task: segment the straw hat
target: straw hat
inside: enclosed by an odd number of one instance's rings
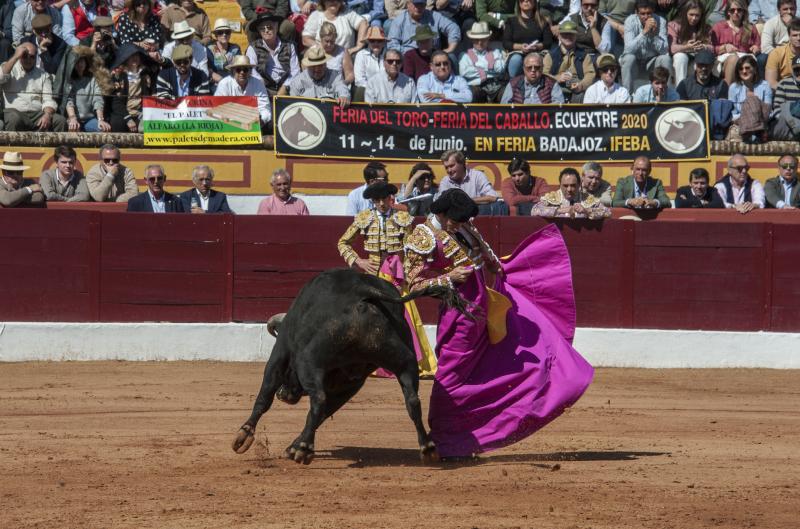
[[[217,18],[214,24],[213,32],[224,30],[231,31],[231,27],[229,21],[224,18]]]
[[[481,39],[490,38],[492,34],[491,30],[486,22],[474,22],[470,30],[466,33],[468,38],[473,39]]]
[[[603,54],[598,57],[597,62],[597,68],[600,69],[611,66],[616,67],[620,67],[615,56],[611,54]]]
[[[325,52],[321,46],[315,45],[307,50],[302,61],[302,66],[307,68],[308,67],[321,65],[326,63],[329,59],[328,55]]]
[[[26,170],[30,168],[29,166],[23,165],[23,160],[21,154],[18,152],[13,152],[9,151],[9,152],[4,153],[3,157],[2,164],[0,164],[0,169],[11,171],[22,171]]]
[[[252,64],[251,65],[249,57],[245,55],[238,55],[234,57],[234,58],[231,64],[224,67],[228,70],[232,70],[235,68],[247,67],[252,69],[256,66]]]
[[[366,36],[363,42],[370,41],[385,41],[386,39],[385,33],[383,28],[376,26],[369,26]]]
[[[173,30],[171,35],[171,39],[175,40],[179,40],[191,35],[195,34],[194,28],[190,27],[188,22],[184,21],[176,22],[173,26]]]

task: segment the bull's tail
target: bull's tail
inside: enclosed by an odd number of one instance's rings
[[[479,308],[460,295],[458,291],[448,286],[432,285],[420,290],[415,291],[401,297],[392,297],[376,289],[370,289],[367,298],[373,300],[378,300],[393,303],[404,303],[422,297],[433,297],[442,300],[448,308],[452,308],[472,319],[475,319],[474,312]]]

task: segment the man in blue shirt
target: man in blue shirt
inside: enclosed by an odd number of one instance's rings
[[[426,10],[426,0],[407,0],[407,10],[399,15],[392,21],[388,36],[389,43],[388,48],[397,49],[404,53],[418,45],[413,38],[416,33],[416,27],[421,24],[429,26],[437,35],[433,43],[434,49],[442,49],[449,54],[454,52],[461,39],[461,32],[457,24],[439,13]],[[440,42],[441,34],[445,34],[447,38],[447,46],[442,46]]]
[[[447,53],[440,51],[435,51],[431,57],[431,72],[420,77],[417,83],[417,96],[420,102],[437,102],[449,101],[463,103],[472,103],[472,92],[465,79],[452,73],[450,59]]]

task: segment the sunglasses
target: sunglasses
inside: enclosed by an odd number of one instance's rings
[[[740,13],[744,11],[742,8],[731,8],[730,7],[729,12],[734,13]]]
[[[790,164],[783,163],[785,164],[780,164],[780,167],[783,169],[793,169],[797,168],[797,164],[793,164],[789,163]]]
[[[543,68],[543,66],[539,65],[534,65],[530,66],[526,66],[523,68],[527,71],[541,71]]]
[[[598,4],[594,3],[584,3],[583,2],[582,7],[587,8],[597,8],[598,6]]]
[[[181,60],[177,60],[173,61],[175,65],[186,65],[190,64],[191,61],[188,59],[179,59]]]
[[[118,158],[111,158],[107,159],[103,159],[104,163],[109,164],[115,164],[119,163],[120,159]]]
[[[147,177],[146,180],[151,183],[162,182],[165,180],[165,176],[158,176],[156,177]]]
[[[754,68],[751,67],[753,66],[747,65],[739,68],[739,71],[750,71]]]
[[[230,36],[232,32],[229,30],[222,30],[218,31],[215,31],[214,34],[217,35],[226,35]]]
[[[451,63],[447,62],[437,62],[432,64],[434,65],[432,66],[439,67],[445,67],[445,66],[449,67]]]
[[[734,169],[740,172],[749,170],[750,166],[749,165],[746,165],[742,166],[737,166],[731,167]]]
[[[233,72],[236,73],[249,73],[250,71],[250,69],[248,68],[241,67],[237,68],[233,68]]]
[[[389,64],[397,65],[401,63],[401,60],[397,59],[385,59],[385,61],[388,65]]]

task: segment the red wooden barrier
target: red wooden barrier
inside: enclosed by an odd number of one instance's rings
[[[302,285],[322,269],[343,266],[335,244],[351,220],[345,217],[274,217],[218,215],[154,215],[84,210],[8,210],[0,210],[0,261],[7,279],[0,283],[0,321],[263,321],[273,313],[286,311]],[[795,278],[800,255],[800,215],[766,211],[744,216],[728,211],[708,212],[708,220],[699,220],[702,212],[662,213],[654,222],[555,220],[564,235],[572,262],[578,317],[580,326],[679,329],[799,331],[800,285]],[[478,218],[477,225],[500,255],[508,254],[523,239],[548,221],[536,218]],[[426,299],[419,306],[425,322],[436,322],[437,303]]]

